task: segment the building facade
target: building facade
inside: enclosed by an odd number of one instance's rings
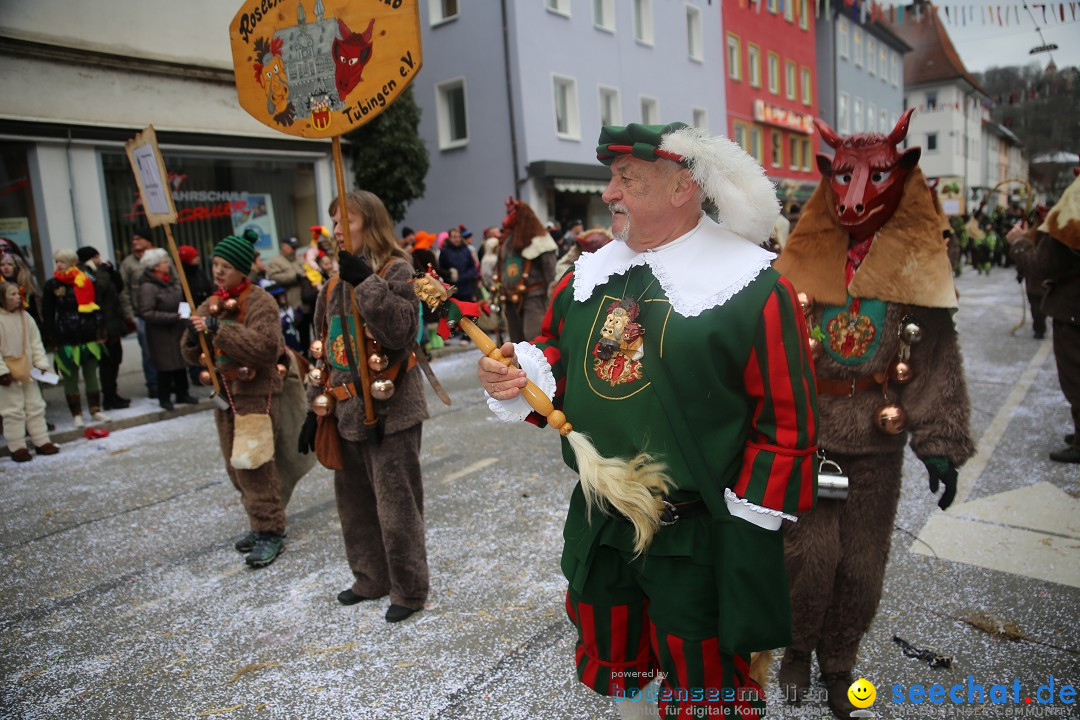
[[[304,239],[311,224],[328,224],[326,208],[335,191],[329,141],[298,140],[265,127],[240,108],[235,87],[228,29],[239,4],[200,0],[177,4],[114,0],[88,0],[75,4],[59,0],[38,0],[32,3],[7,3],[0,18],[0,93],[6,100],[0,108],[0,184],[13,190],[0,198],[0,232],[24,247],[40,279],[51,273],[53,251],[91,245],[116,262],[129,252],[131,232],[144,218],[124,144],[147,126],[154,125],[180,217],[172,229],[177,243],[194,245],[207,263],[212,245],[225,235],[253,227],[260,231],[259,251],[265,258],[276,254],[280,238],[295,235]],[[304,0],[308,20],[316,21],[318,0]]]
[[[422,111],[420,131],[431,155],[426,195],[410,205],[405,225],[434,232],[464,223],[471,229],[497,224],[505,214],[504,199],[517,195],[532,206],[542,220],[582,219],[587,226],[610,225],[610,214],[599,197],[610,173],[596,161],[595,149],[600,127],[605,124],[686,122],[722,132],[724,124],[723,86],[715,80],[722,69],[720,3],[709,0],[540,0],[467,3],[456,0],[422,0],[421,12],[425,65],[414,84],[414,96]]]
[[[763,0],[755,3],[723,2],[723,14],[727,134],[761,163],[770,179],[777,183],[779,195],[785,203],[808,198],[820,177],[814,159],[818,141],[812,121],[818,113],[818,86],[813,7],[807,0]]]

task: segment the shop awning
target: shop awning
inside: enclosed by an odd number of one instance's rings
[[[554,184],[555,190],[561,192],[594,193],[598,194],[603,192],[606,188],[608,183],[603,181],[588,180],[582,179],[555,179]]]

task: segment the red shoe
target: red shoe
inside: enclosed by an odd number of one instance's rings
[[[59,447],[55,444],[51,442],[47,442],[46,444],[36,448],[37,455],[53,455],[59,453]]]

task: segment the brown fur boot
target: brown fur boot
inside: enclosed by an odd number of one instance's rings
[[[856,709],[851,703],[848,697],[848,690],[853,682],[851,671],[838,671],[840,672],[822,673],[821,679],[826,686],[828,695],[828,705],[835,716],[843,720],[848,720]]]
[[[788,647],[784,654],[778,676],[782,696],[788,704],[793,705],[799,704],[804,698],[810,687],[811,665],[811,654]]]

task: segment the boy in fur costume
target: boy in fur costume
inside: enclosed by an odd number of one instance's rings
[[[1053,346],[1061,388],[1070,406],[1073,429],[1065,436],[1066,447],[1050,453],[1050,459],[1058,462],[1080,463],[1080,177],[1077,177],[1048,215],[1046,220],[1035,232],[1014,228],[1007,236],[1014,262],[1029,282],[1038,283],[1047,289],[1042,299],[1042,311],[1052,318]],[[1079,167],[1073,171],[1080,174]]]
[[[946,485],[939,507],[947,508],[956,492],[957,468],[975,452],[969,429],[969,402],[952,314],[957,305],[944,233],[948,222],[937,210],[918,164],[920,148],[897,152],[912,111],[907,110],[889,136],[868,132],[840,139],[825,123],[815,121],[824,141],[837,150],[835,157],[817,156],[823,178],[775,266],[800,292],[816,346],[815,367],[821,414],[820,445],[826,459],[836,462],[849,479],[847,500],[824,499],[784,537],[791,592],[794,637],[785,654],[779,678],[791,703],[804,696],[810,685],[810,654],[816,652],[830,707],[837,717],[847,718],[854,709],[847,697],[858,647],[878,607],[900,488],[904,444],[907,440],[928,469],[931,492]]]
[[[181,341],[181,348],[188,364],[200,364],[201,349],[196,333],[208,332],[216,368],[230,409],[215,409],[215,421],[228,475],[238,490],[249,519],[250,532],[235,543],[237,551],[246,554],[246,563],[253,568],[269,566],[283,550],[286,522],[274,449],[280,432],[279,409],[283,380],[276,368],[284,347],[277,303],[267,292],[247,278],[255,259],[254,249],[248,240],[227,235],[213,249],[213,277],[218,289],[194,313]],[[254,432],[238,433],[241,427],[253,427]],[[269,415],[269,427],[259,416]],[[242,447],[233,447],[241,438],[245,441]]]
[[[508,333],[512,342],[530,340],[538,335],[548,302],[548,288],[557,278],[555,273],[558,251],[557,243],[544,228],[530,206],[512,198],[506,200],[507,213],[503,221],[503,237],[499,250],[494,282],[500,288],[500,303],[507,319]]]
[[[788,601],[782,551],[781,519],[811,508],[815,492],[816,398],[805,325],[792,286],[771,268],[772,255],[757,245],[768,238],[779,210],[774,188],[756,162],[733,142],[681,124],[604,126],[596,154],[613,175],[602,197],[612,207],[614,241],[581,259],[558,283],[536,343],[505,344],[499,351],[520,360],[521,369],[484,357],[477,375],[490,396],[489,406],[504,420],[523,420],[530,414],[518,396],[528,376],[549,395],[602,458],[576,454],[564,439],[564,458],[583,478],[573,492],[564,530],[563,571],[569,583],[565,609],[578,630],[576,662],[579,679],[596,692],[615,698],[623,718],[714,716],[763,717],[762,677],[751,665],[751,653],[783,645],[790,636]],[[646,531],[615,509],[643,485],[648,509]],[[632,471],[597,481],[589,468],[628,459]],[[705,200],[717,205],[722,225],[702,213]]]

